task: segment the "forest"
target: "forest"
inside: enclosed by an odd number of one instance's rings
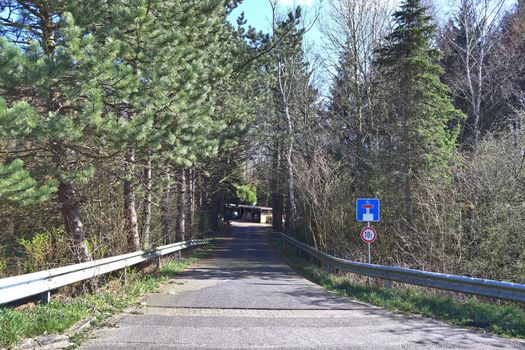
[[[82,0],[0,0],[0,278],[125,253],[198,237],[225,228],[224,203],[246,200],[273,208],[273,227],[331,254],[351,260],[366,261],[366,252],[355,217],[355,198],[380,197],[383,220],[376,226],[379,236],[372,249],[374,263],[525,283],[525,1],[459,0],[444,19],[432,0],[324,0],[313,16],[300,7],[286,8],[276,0],[268,0],[273,12],[270,33],[253,28],[243,15],[232,20],[231,13],[241,4],[241,0]],[[304,38],[315,24],[323,35],[322,48],[313,49]]]

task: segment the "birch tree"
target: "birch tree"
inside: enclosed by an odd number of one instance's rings
[[[447,55],[445,64],[448,71],[444,80],[450,85],[459,105],[468,117],[462,122],[463,126],[461,138],[463,142],[472,145],[478,144],[481,138],[483,130],[491,127],[484,124],[491,109],[489,98],[496,86],[490,84],[491,66],[489,61],[490,56],[497,55],[497,39],[496,34],[501,18],[504,13],[505,0],[462,0],[458,9],[449,25],[449,32],[445,34],[446,44],[449,48],[444,48]]]

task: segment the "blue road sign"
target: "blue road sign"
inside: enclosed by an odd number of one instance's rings
[[[380,222],[380,203],[379,199],[375,198],[358,198],[356,201],[356,221],[361,222]]]

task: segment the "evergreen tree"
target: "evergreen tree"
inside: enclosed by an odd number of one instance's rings
[[[84,261],[92,259],[86,241],[86,233],[80,213],[81,195],[80,187],[88,183],[94,174],[93,157],[104,153],[92,145],[93,136],[104,122],[100,91],[97,83],[114,57],[103,56],[112,45],[107,42],[107,49],[101,51],[102,45],[86,29],[77,25],[75,18],[90,18],[94,23],[97,13],[86,11],[85,4],[96,9],[104,5],[104,1],[90,1],[80,4],[75,2],[3,1],[0,12],[8,17],[2,19],[2,32],[3,38],[0,42],[0,92],[7,102],[7,113],[2,113],[0,120],[1,138],[8,146],[4,152],[8,159],[22,153],[25,160],[32,160],[32,172],[40,178],[52,178],[57,184],[58,190],[56,199],[63,217],[65,227],[71,238],[73,252],[77,260]]]
[[[126,1],[114,1],[108,6],[109,30],[108,39],[118,44],[117,62],[107,84],[104,97],[107,108],[115,117],[107,133],[112,142],[122,153],[123,171],[122,178],[124,199],[123,203],[126,233],[130,250],[140,249],[139,222],[136,207],[136,192],[141,180],[135,169],[136,164],[142,164],[147,174],[155,167],[165,173],[167,166],[172,166],[183,180],[186,169],[196,162],[198,158],[216,152],[218,140],[211,134],[223,126],[213,118],[215,101],[212,92],[214,84],[218,84],[229,71],[228,65],[216,64],[224,48],[220,46],[220,34],[223,29],[222,20],[225,15],[223,3],[219,0],[197,3],[175,1],[138,1],[131,4]],[[146,197],[151,195],[153,177],[146,174],[144,178]],[[146,199],[143,222],[148,223],[151,212]],[[179,190],[179,207],[184,208],[184,185]],[[182,239],[185,225],[176,225]],[[178,216],[183,223],[184,209]],[[169,180],[165,186],[173,186]],[[142,233],[147,237],[148,229]]]
[[[44,185],[39,185],[37,182],[24,167],[23,160],[17,159],[6,165],[0,164],[0,197],[12,203],[25,206],[35,204],[46,200],[57,190],[55,181]]]
[[[395,188],[390,189],[395,192],[399,187],[404,205],[404,218],[408,231],[414,230],[414,206],[413,197],[419,180],[427,178],[439,178],[446,177],[455,159],[456,132],[448,128],[449,122],[462,114],[452,106],[447,86],[438,79],[444,70],[435,62],[439,59],[439,51],[430,46],[435,30],[430,17],[425,14],[426,8],[421,4],[421,0],[406,0],[394,15],[396,25],[394,30],[387,38],[387,44],[380,50],[379,64],[382,69],[386,81],[390,82],[389,91],[386,95],[389,104],[387,122],[381,127],[384,134],[384,160]]]
[[[246,23],[241,15],[237,22],[237,28],[225,23],[225,30],[222,35],[222,54],[218,63],[219,66],[230,67],[231,73],[212,90],[215,101],[215,120],[221,123],[222,128],[217,128],[212,135],[218,142],[217,154],[203,158],[204,163],[198,167],[201,177],[201,201],[207,202],[201,213],[201,223],[208,222],[213,229],[219,228],[219,220],[223,212],[224,205],[228,195],[234,192],[234,183],[242,182],[241,167],[253,156],[254,138],[252,127],[259,109],[267,93],[261,82],[265,80],[261,68],[263,60],[261,46],[264,41],[265,35],[258,33],[252,28],[247,29],[243,27]]]

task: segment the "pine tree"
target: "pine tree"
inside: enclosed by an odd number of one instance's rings
[[[449,121],[462,115],[452,105],[448,89],[438,78],[444,70],[436,63],[440,56],[439,51],[430,46],[435,30],[430,17],[425,14],[426,8],[421,4],[421,0],[406,0],[394,15],[396,25],[394,30],[387,38],[387,44],[380,51],[379,64],[382,69],[386,81],[390,81],[386,95],[389,105],[387,122],[381,127],[384,133],[385,161],[393,184],[397,184],[402,195],[404,206],[404,218],[408,231],[413,231],[415,222],[413,197],[419,180],[425,178],[442,178],[448,175],[455,158],[457,132],[448,128]]]
[[[255,115],[254,111],[259,92],[256,88],[260,65],[252,58],[258,55],[245,40],[254,32],[239,34],[226,23],[226,14],[240,2],[217,0],[191,2],[180,0],[159,0],[115,1],[89,0],[77,2],[52,1],[48,2],[7,0],[0,2],[0,131],[0,199],[17,204],[29,204],[46,200],[56,192],[56,201],[72,243],[72,250],[79,261],[90,259],[90,231],[82,219],[83,206],[93,200],[88,196],[100,188],[113,189],[114,179],[118,179],[124,194],[122,204],[128,249],[134,250],[148,244],[150,228],[155,226],[155,191],[163,192],[164,223],[166,235],[171,235],[170,227],[178,227],[178,236],[170,236],[169,241],[181,238],[185,230],[187,213],[196,211],[197,196],[201,197],[204,209],[213,206],[216,214],[222,206],[208,205],[211,198],[229,186],[227,178],[238,168],[237,154],[244,149],[243,140]],[[135,201],[144,196],[142,221]],[[179,209],[176,225],[171,222],[177,205]],[[202,190],[196,191],[196,184],[207,184]],[[114,178],[101,178],[102,171]],[[104,232],[108,240],[114,234]],[[142,223],[142,238],[138,233]]]
[[[58,189],[56,199],[64,221],[66,232],[70,235],[75,258],[80,261],[91,260],[91,255],[86,242],[86,233],[80,213],[81,201],[80,187],[88,183],[94,174],[93,157],[103,154],[92,142],[94,135],[104,124],[100,90],[97,85],[107,66],[112,64],[114,57],[102,56],[109,50],[98,50],[104,47],[84,28],[77,25],[76,18],[94,22],[97,14],[86,10],[83,6],[87,4],[96,9],[103,7],[105,2],[95,0],[80,3],[74,2],[3,1],[1,6],[8,6],[10,11],[2,13],[8,17],[3,19],[1,32],[3,38],[0,42],[0,92],[7,103],[8,112],[0,117],[0,136],[8,146],[5,150],[6,158],[12,158],[17,154],[23,154],[26,161],[31,160],[32,173],[43,179],[51,178],[56,182]]]
[[[234,189],[235,182],[240,178],[239,171],[242,165],[252,157],[253,138],[250,128],[254,122],[265,93],[261,83],[261,65],[263,60],[259,49],[263,35],[255,32],[253,28],[246,30],[242,27],[245,23],[242,17],[237,21],[238,29],[227,23],[221,37],[222,54],[217,64],[226,67],[231,67],[231,73],[222,79],[212,92],[215,102],[215,123],[220,123],[221,127],[216,129],[212,135],[217,141],[217,153],[207,157],[203,157],[204,163],[196,168],[202,187],[199,192],[200,201],[205,204],[200,213],[200,220],[202,224],[208,222],[213,229],[218,229],[225,201]]]
[[[43,185],[39,185],[37,182],[24,167],[23,160],[17,159],[6,165],[0,164],[0,199],[4,199],[16,205],[28,206],[47,200],[51,195],[57,191],[56,182],[52,181]]]
[[[127,1],[113,1],[108,8],[109,28],[108,40],[118,43],[117,63],[107,85],[112,87],[106,89],[104,98],[111,113],[116,116],[108,132],[115,147],[121,150],[124,169],[122,179],[124,190],[124,213],[130,250],[138,249],[140,245],[138,218],[135,199],[140,177],[135,170],[136,164],[143,164],[147,172],[152,168],[162,172],[170,165],[173,169],[172,174],[181,174],[200,158],[216,152],[218,139],[211,134],[223,127],[220,120],[213,119],[215,101],[212,90],[230,71],[227,65],[216,64],[224,50],[221,46],[220,35],[223,29],[222,22],[225,15],[223,2],[218,0],[199,3],[172,1],[137,1],[130,5]],[[145,175],[146,199],[151,191],[153,178]],[[146,200],[143,222],[147,223],[151,214]],[[170,224],[166,221],[166,234],[169,235]],[[185,210],[178,216],[182,221]],[[178,225],[181,232],[186,225]],[[143,235],[148,236],[148,231],[144,230]],[[168,180],[165,186],[172,186]]]

